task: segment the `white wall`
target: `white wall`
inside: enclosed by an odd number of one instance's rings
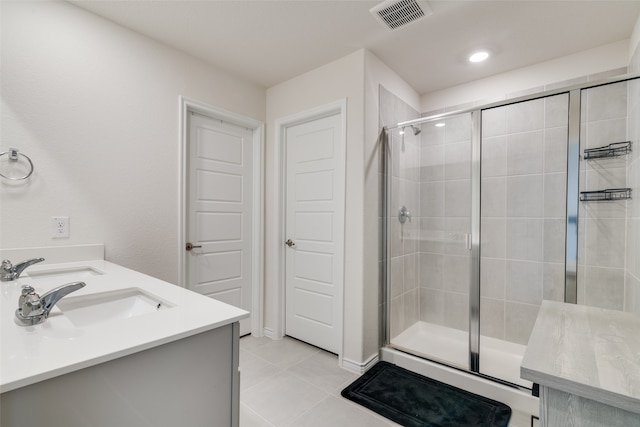
[[[421,100],[421,112],[430,112],[470,103],[482,104],[504,99],[515,93],[532,89],[539,91],[543,90],[545,86],[612,70],[627,67],[629,59],[629,39],[617,42],[552,60],[445,89],[422,95]]]
[[[628,57],[628,61],[632,66],[632,62],[638,50],[638,46],[640,43],[640,15],[639,15],[630,38],[629,44]]]
[[[181,95],[263,121],[265,117],[265,90],[217,70],[187,55],[63,2],[41,2],[1,1],[2,106],[0,151],[15,147],[31,157],[35,165],[34,176],[19,186],[0,179],[1,248],[106,243],[106,259],[174,283],[179,283],[178,261],[181,247],[179,240],[179,99]],[[50,235],[50,216],[70,216],[70,239],[52,239]]]
[[[270,330],[277,330],[278,317],[274,309],[278,303],[278,284],[274,279],[276,267],[275,253],[269,249],[273,242],[280,242],[284,236],[277,236],[275,226],[281,213],[274,193],[277,183],[275,140],[275,120],[346,98],[347,106],[346,191],[344,305],[344,347],[343,356],[348,361],[360,361],[362,342],[362,253],[363,231],[362,223],[363,205],[363,165],[361,160],[363,151],[363,83],[364,51],[361,50],[273,87],[267,90],[267,114],[266,163],[265,216],[267,249],[265,259],[265,329]]]
[[[380,84],[397,93],[417,109],[419,102],[419,95],[389,68],[367,50],[361,50],[345,57],[271,88],[267,90],[267,141],[266,154],[268,174],[266,180],[266,242],[265,329],[275,331],[278,320],[275,310],[278,296],[275,270],[276,266],[274,252],[269,250],[269,242],[280,242],[283,236],[277,236],[274,224],[278,221],[277,199],[273,196],[277,180],[277,172],[274,167],[275,161],[275,120],[342,99],[347,98],[347,149],[345,246],[344,341],[343,359],[349,364],[362,365],[378,354],[378,299],[379,227],[378,219],[379,193],[379,163],[377,141],[379,129],[378,110],[378,96]]]

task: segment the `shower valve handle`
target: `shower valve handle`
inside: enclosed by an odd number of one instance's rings
[[[398,219],[401,224],[405,223],[407,219],[411,222],[411,214],[405,206],[404,207],[403,205],[398,214]]]

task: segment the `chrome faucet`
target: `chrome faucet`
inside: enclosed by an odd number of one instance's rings
[[[52,308],[60,299],[69,294],[86,286],[85,282],[73,282],[55,288],[40,296],[35,291],[33,287],[28,285],[23,286],[18,303],[18,308],[15,313],[18,323],[24,326],[28,326],[38,324],[44,322],[48,317]]]
[[[0,281],[12,281],[18,278],[23,271],[28,267],[36,263],[44,261],[44,258],[34,258],[20,263],[14,266],[11,261],[7,259],[3,260],[0,269]]]

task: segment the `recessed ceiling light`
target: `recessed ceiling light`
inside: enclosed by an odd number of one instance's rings
[[[445,123],[443,122],[438,122],[440,123],[436,123],[435,126],[436,127],[444,127],[445,125]]]
[[[486,51],[479,51],[474,53],[469,57],[469,61],[474,63],[481,62],[485,60],[489,57],[489,53]]]

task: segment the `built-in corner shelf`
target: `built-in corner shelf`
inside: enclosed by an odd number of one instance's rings
[[[580,192],[580,201],[586,202],[593,201],[614,201],[631,199],[632,188],[617,188],[615,189],[609,189],[594,191],[586,191]]]
[[[631,141],[626,141],[624,142],[620,142],[612,143],[606,146],[588,149],[585,149],[583,158],[587,160],[604,158],[617,157],[625,155],[631,152]]]

